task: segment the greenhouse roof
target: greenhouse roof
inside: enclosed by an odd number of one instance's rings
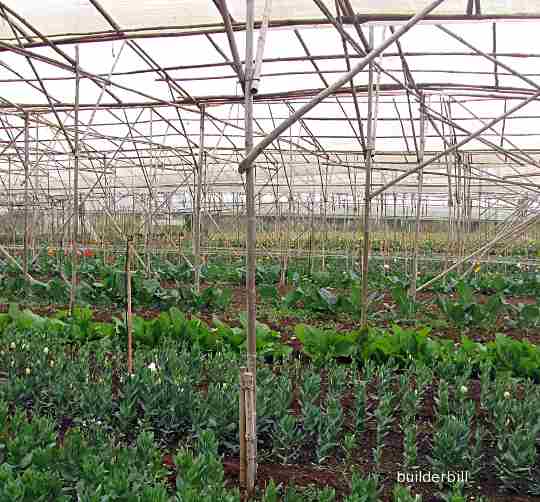
[[[51,181],[59,184],[72,163],[75,129],[82,149],[83,171],[88,187],[96,183],[101,172],[125,167],[124,176],[142,178],[147,166],[152,166],[161,186],[175,186],[189,181],[198,157],[201,116],[204,104],[204,148],[208,164],[208,181],[220,190],[242,190],[242,178],[236,170],[244,149],[244,99],[239,74],[245,55],[245,0],[150,0],[143,2],[120,0],[7,0],[0,3],[2,17],[0,49],[0,109],[2,151],[0,167],[6,173],[8,163],[19,175],[23,162],[25,114],[28,118],[31,161],[45,170],[57,169],[59,176]],[[375,169],[379,169],[380,185],[418,160],[421,96],[425,97],[425,149],[426,157],[461,142],[461,158],[473,165],[479,180],[475,189],[508,190],[507,181],[517,190],[537,191],[534,181],[538,167],[540,73],[535,66],[540,56],[540,2],[523,0],[446,0],[374,59],[375,104]],[[272,0],[258,92],[254,97],[255,143],[361,61],[369,51],[369,32],[373,26],[373,47],[377,47],[430,2],[423,0],[338,0]],[[296,174],[297,190],[303,186],[340,192],[363,169],[366,145],[366,119],[368,112],[368,65],[351,80],[316,106],[270,144],[257,161],[260,190],[271,191],[272,170],[285,166]],[[438,193],[445,182],[438,173],[446,170],[445,158],[433,164],[425,183]],[[255,42],[259,33],[266,1],[255,0]],[[77,75],[76,46],[79,60],[79,100],[75,99]],[[467,141],[470,134],[484,129],[478,137]]]

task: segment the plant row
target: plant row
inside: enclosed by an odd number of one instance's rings
[[[37,487],[46,482],[49,490],[63,490],[67,471],[71,488],[90,494],[96,490],[96,473],[102,473],[103,491],[117,485],[126,493],[154,490],[158,497],[161,488],[151,483],[161,476],[152,441],[162,450],[182,454],[208,431],[214,435],[213,454],[238,454],[238,357],[232,353],[203,353],[183,343],[169,341],[158,349],[136,351],[136,373],[128,377],[123,352],[93,344],[68,348],[49,335],[11,332],[4,341],[0,354],[0,366],[6,369],[5,384],[0,385],[0,400],[8,404],[3,407],[0,435],[3,474],[10,482],[0,486],[18,485],[21,490],[33,486],[29,479],[35,475]],[[385,487],[396,481],[383,460],[398,437],[402,449],[400,464],[407,473],[422,470],[440,473],[467,471],[476,486],[489,481],[505,492],[540,494],[540,468],[537,447],[540,428],[540,388],[532,382],[494,373],[489,363],[484,364],[477,379],[471,379],[471,368],[448,368],[444,378],[436,378],[443,368],[434,369],[417,362],[402,366],[393,361],[383,365],[329,365],[323,370],[310,364],[302,366],[294,362],[276,367],[260,366],[257,377],[257,428],[259,460],[301,465],[342,466],[343,473],[360,472],[363,478],[369,474],[362,465],[367,459]],[[109,447],[70,459],[61,456],[51,431],[60,428],[64,442],[81,431],[86,438],[109,438],[114,451]],[[197,492],[197,482],[206,483],[202,466],[191,473],[196,479],[188,482],[193,497]],[[182,485],[191,468],[177,460],[177,488]],[[347,476],[352,500],[378,500],[379,492],[374,487],[373,498],[354,498],[354,479]],[[145,454],[127,455],[121,447],[142,444]],[[206,486],[208,490],[222,490],[219,477]],[[76,439],[75,451],[84,451],[83,439]],[[143,479],[139,471],[152,473]],[[358,497],[367,495],[365,485]],[[230,500],[214,494],[217,500]],[[46,477],[45,465],[52,479]],[[80,467],[72,465],[82,459]],[[145,463],[145,470],[137,462]]]

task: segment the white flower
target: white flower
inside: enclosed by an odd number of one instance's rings
[[[511,395],[510,392],[506,391],[505,391],[503,395],[505,399],[510,399]]]
[[[11,342],[10,347],[12,350],[15,350],[16,346],[15,342]]]
[[[31,374],[31,369],[27,367],[25,370],[25,373],[27,376]]]
[[[43,350],[43,351],[46,356],[49,352],[48,346],[47,348],[46,346]]]
[[[54,360],[51,360],[49,363],[49,365],[51,368],[54,367]]]
[[[25,343],[22,344],[22,349],[25,350],[28,348],[28,345]]]
[[[464,386],[461,386],[460,390],[462,394],[466,394],[468,392],[468,388],[467,387],[463,385]]]
[[[385,265],[383,266],[385,270],[389,270],[390,268],[391,267],[387,264],[383,264]]]
[[[150,371],[155,372],[157,371],[157,367],[155,363],[153,361],[149,366],[148,364],[148,369],[150,369]]]
[[[2,351],[0,351],[0,355],[3,356],[5,355],[5,353],[2,349]]]
[[[522,268],[521,262],[520,264],[519,261],[516,265],[517,268],[520,269]]]

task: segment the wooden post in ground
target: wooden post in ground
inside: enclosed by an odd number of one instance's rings
[[[247,297],[247,367],[252,376],[254,389],[256,380],[256,226],[255,203],[255,165],[251,165],[246,172],[247,249],[247,275],[246,279]],[[246,154],[250,152],[253,146],[253,95],[251,91],[251,81],[253,74],[253,42],[254,20],[254,0],[247,0],[246,29],[246,61],[244,73],[246,77],[244,92],[245,100],[245,146]],[[250,452],[246,444],[246,493],[248,498],[253,491],[256,472],[256,452]],[[255,406],[249,407],[246,402],[246,443],[249,431],[248,426],[248,413],[252,413],[252,419],[256,421],[256,413]]]
[[[243,414],[240,419],[240,441],[246,443],[240,459],[241,467],[241,487],[246,497],[250,498],[254,491],[257,471],[256,402],[256,224],[255,201],[255,165],[249,162],[246,166],[245,190],[246,194],[247,233],[246,246],[247,250],[246,267],[247,315],[247,372],[241,371],[240,377],[243,389],[240,393],[240,400],[244,399]],[[246,0],[246,52],[244,73],[245,77],[244,85],[245,133],[245,147],[246,157],[250,154],[253,147],[253,92],[257,92],[257,86],[253,86],[253,72],[254,68],[253,55],[254,9],[254,0]],[[263,46],[267,24],[263,23],[259,35],[262,39]],[[261,45],[256,56],[262,58],[263,53]],[[270,2],[265,3],[265,12],[269,10]]]
[[[255,380],[253,375],[246,367],[240,368],[240,472],[240,484],[244,491],[244,495],[245,499],[249,499],[253,494],[255,485],[256,473],[256,457],[257,451],[255,395]]]
[[[247,496],[251,497],[254,492],[257,468],[257,446],[256,423],[255,388],[255,379],[253,374],[248,371],[244,375],[245,415],[246,449],[247,465],[246,476]]]
[[[365,178],[363,232],[362,264],[361,319],[361,324],[362,328],[367,328],[368,275],[370,235],[369,222],[371,201],[370,197],[371,193],[371,172],[373,157],[374,146],[373,139],[373,65],[370,61],[369,65],[368,82],[368,105],[367,128],[367,137],[365,167]],[[370,47],[373,47],[374,37],[374,27],[370,25]]]
[[[78,119],[79,105],[79,90],[80,80],[79,57],[79,48],[76,44],[75,49],[76,72],[75,89],[74,129],[74,147],[73,145],[74,163],[73,192],[73,214],[72,237],[72,271],[70,295],[69,309],[72,316],[75,305],[77,283],[78,251],[77,247],[79,216],[79,197],[78,188],[79,166],[79,153],[78,149],[79,135]]]
[[[192,246],[194,258],[195,280],[195,289],[198,294],[200,290],[201,260],[201,254],[200,250],[201,238],[201,205],[203,178],[204,146],[204,128],[205,110],[204,105],[201,105],[199,144],[199,154],[196,169],[196,185],[194,190],[195,204],[193,210]]]
[[[133,330],[132,309],[132,300],[131,277],[132,254],[133,254],[131,237],[127,241],[125,266],[126,288],[126,311],[127,343],[127,360],[128,374],[133,374],[133,345],[132,334]]]
[[[23,254],[23,272],[25,277],[28,277],[28,264],[29,258],[28,254],[29,234],[29,195],[28,191],[29,177],[29,114],[25,112],[24,121],[24,171],[25,175],[24,182],[24,231]]]
[[[416,299],[417,281],[418,269],[418,262],[419,240],[420,228],[421,210],[423,186],[423,169],[420,169],[417,175],[418,177],[418,190],[416,204],[415,227],[413,250],[412,275],[411,280],[410,295],[414,302]],[[423,161],[425,145],[425,114],[424,112],[425,98],[422,93],[420,101],[420,144],[418,152],[418,163],[422,163]]]
[[[240,461],[239,459],[240,479],[240,488],[243,492],[246,487],[247,452],[246,445],[246,419],[244,385],[244,373],[248,370],[244,367],[242,367],[239,374],[240,382],[239,411],[239,444],[240,448],[239,453]]]

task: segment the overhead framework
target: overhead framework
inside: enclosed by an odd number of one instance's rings
[[[246,1],[154,0],[134,3],[126,0],[78,0],[54,1],[0,0],[0,191],[2,255],[9,260],[22,253],[24,270],[42,249],[87,246],[113,246],[134,235],[145,250],[135,256],[148,272],[151,251],[179,252],[198,271],[205,254],[244,248],[246,232],[238,227],[249,207],[245,172],[252,166],[254,228],[259,230],[257,248],[286,260],[293,255],[329,256],[334,252],[328,241],[329,232],[350,232],[350,249],[339,250],[352,266],[356,257],[369,255],[369,234],[383,231],[386,239],[399,226],[416,237],[410,239],[411,254],[418,255],[418,243],[429,222],[440,222],[453,244],[449,258],[486,255],[481,249],[486,242],[502,242],[533,229],[538,211],[539,163],[540,74],[536,64],[540,55],[536,34],[540,25],[540,9],[527,0],[383,0],[371,3],[358,0],[255,0],[252,45],[253,70],[246,74],[247,6]],[[251,84],[252,116],[246,123],[245,82]],[[246,140],[246,127],[253,129],[253,146]],[[262,242],[261,235],[272,234],[280,238]],[[471,236],[484,223],[494,225]]]

